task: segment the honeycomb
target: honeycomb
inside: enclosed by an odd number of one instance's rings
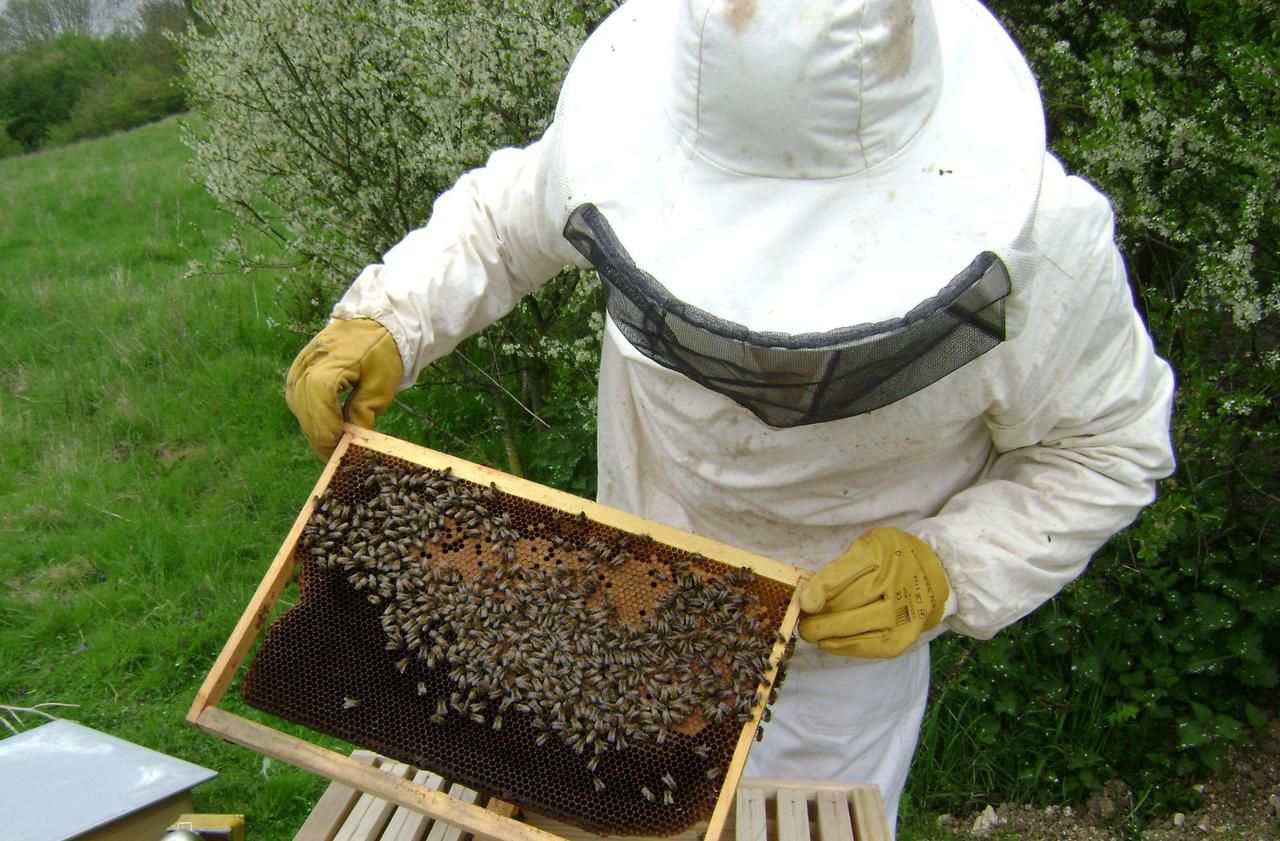
[[[761,703],[768,672],[792,586],[510,493],[356,445],[348,448],[293,548],[299,571],[299,600],[269,626],[241,684],[241,696],[253,707],[446,776],[485,793],[602,835],[671,835],[710,817],[740,735]]]

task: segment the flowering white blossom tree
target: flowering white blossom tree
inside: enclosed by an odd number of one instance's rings
[[[199,175],[216,199],[240,224],[266,234],[286,257],[286,289],[312,307],[295,315],[296,328],[309,331],[358,271],[427,218],[435,198],[465,170],[480,165],[495,148],[531,143],[548,125],[563,74],[590,27],[614,6],[610,0],[204,0],[195,4],[201,23],[183,38],[190,98],[202,120],[191,124],[186,137]],[[551,391],[553,371],[591,378],[598,342],[598,286],[592,276],[568,271],[437,369],[491,393],[506,441],[510,468],[520,473],[511,417],[522,417],[517,402],[535,416]],[[238,236],[224,253],[246,267],[281,262],[245,249]]]

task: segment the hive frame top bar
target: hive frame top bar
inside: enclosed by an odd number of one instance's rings
[[[430,449],[348,424],[343,436],[285,540],[194,700],[187,720],[199,728],[246,747],[431,816],[470,831],[478,837],[520,841],[558,841],[559,837],[510,817],[509,805],[495,801],[488,809],[466,803],[413,782],[373,771],[362,762],[217,708],[295,571],[294,549],[320,495],[325,491],[349,447],[353,445],[434,469],[449,469],[459,478],[482,485],[496,484],[500,490],[576,515],[582,513],[594,521],[629,533],[646,534],[672,547],[705,556],[730,565],[741,566],[793,588],[811,573],[805,570]],[[725,792],[731,792],[740,778],[748,750],[764,709],[762,705],[742,733],[732,766],[725,772]],[[705,841],[716,841],[728,817],[733,797],[721,797],[707,827]],[[798,604],[793,596],[780,630],[789,637],[799,618]],[[771,687],[776,673],[775,665],[764,678]],[[773,662],[780,661],[782,643],[778,644]]]
[[[348,443],[437,469],[448,467],[460,478],[483,485],[497,483],[502,490],[574,514],[584,512],[591,519],[625,531],[648,534],[673,547],[712,557],[721,562],[750,568],[758,574],[794,587],[811,574],[806,570],[717,541],[669,526],[487,467],[349,424],[345,426]]]

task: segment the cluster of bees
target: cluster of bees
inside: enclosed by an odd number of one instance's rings
[[[449,777],[535,811],[601,834],[669,835],[705,819],[722,799],[730,761],[763,700],[756,692],[781,641],[776,635],[794,592],[789,585],[505,491],[354,445],[347,449],[293,547],[301,572],[298,602],[271,624],[242,684],[242,696],[252,706]]]
[[[442,727],[460,719],[499,731],[517,715],[537,732],[537,745],[555,738],[581,756],[597,793],[607,788],[596,767],[609,752],[696,735],[704,729],[730,723],[740,729],[767,700],[756,692],[778,639],[751,590],[758,576],[749,569],[728,568],[695,555],[677,558],[649,538],[598,527],[584,516],[552,511],[534,522],[500,490],[459,479],[447,470],[374,463],[365,467],[356,493],[327,491],[316,503],[299,545],[300,554],[322,569],[339,571],[369,602],[379,607],[388,661],[418,688],[426,718]],[[677,778],[665,773],[635,793],[650,803],[674,803]],[[712,782],[724,772],[705,744],[693,750],[708,763],[702,773]],[[447,691],[440,691],[439,673],[447,674]]]

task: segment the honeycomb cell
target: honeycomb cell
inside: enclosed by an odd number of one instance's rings
[[[268,628],[240,685],[248,704],[591,831],[616,835],[673,835],[710,816],[739,736],[764,698],[761,691],[793,588],[780,582],[503,491],[361,447],[350,446],[293,548],[299,569],[299,601]]]

